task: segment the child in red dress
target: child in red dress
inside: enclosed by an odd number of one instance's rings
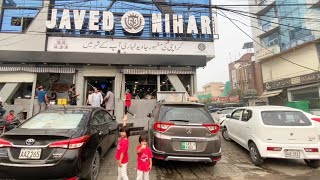
[[[146,135],[142,135],[139,137],[139,141],[140,145],[137,147],[136,151],[138,155],[137,172],[137,180],[149,180],[149,173],[152,168],[152,158],[153,156],[151,150],[147,145],[147,137]]]
[[[128,179],[127,171],[128,157],[129,139],[130,131],[128,127],[122,127],[120,131],[120,140],[118,146],[117,145],[116,157],[118,168],[118,176],[117,180],[121,180],[121,179],[125,180],[129,180]]]

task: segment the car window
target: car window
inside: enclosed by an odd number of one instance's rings
[[[101,112],[103,111],[99,111],[95,112],[92,118],[92,124],[95,125],[100,125],[104,123],[106,123],[106,121],[103,113]]]
[[[72,112],[68,113],[60,112],[62,113],[56,112],[49,112],[47,113],[41,113],[33,117],[20,126],[20,128],[29,129],[76,129],[79,125],[82,120],[87,117],[87,113],[79,112]]]
[[[252,111],[250,110],[244,110],[242,116],[242,121],[245,121],[246,122],[250,120],[252,116]]]
[[[112,121],[112,117],[108,112],[102,111],[103,117],[104,115],[105,122],[109,123],[110,122]]]
[[[160,117],[161,121],[167,121],[165,122],[172,121],[178,121],[192,123],[214,123],[214,122],[210,114],[206,108],[201,106],[163,106],[162,108],[161,106]]]
[[[231,119],[238,120],[240,120],[241,115],[243,110],[237,110],[234,112],[233,113],[231,117]]]
[[[278,126],[311,126],[312,124],[310,121],[302,112],[298,111],[262,111],[261,114],[262,120],[265,125]]]

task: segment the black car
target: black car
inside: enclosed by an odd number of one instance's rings
[[[0,138],[0,178],[30,179],[78,179],[85,178],[91,180],[96,180],[99,172],[100,164],[100,160],[108,151],[113,146],[117,146],[118,134],[118,125],[115,118],[102,108],[82,107],[55,107],[38,114],[28,120],[18,127],[4,134]]]

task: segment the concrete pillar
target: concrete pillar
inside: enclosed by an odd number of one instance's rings
[[[37,74],[35,74],[32,87],[32,93],[30,103],[30,107],[28,115],[27,113],[27,118],[29,118],[33,116],[34,112],[34,104],[35,100],[36,88],[37,88],[36,86],[37,78]]]
[[[157,75],[157,89],[159,93],[161,90],[161,81],[160,83],[161,80],[160,75]]]
[[[115,91],[114,89],[115,97],[115,116],[116,116],[118,121],[120,122],[123,117],[124,113],[124,102],[121,100],[125,98],[124,95],[125,97],[125,75],[121,73],[117,73],[115,79]]]
[[[84,104],[85,100],[86,99],[84,90],[85,90],[84,78],[83,73],[81,69],[77,69],[76,74],[76,82],[75,80],[76,92],[78,94],[80,94],[80,96],[78,96],[77,106],[78,104],[78,106],[82,106]]]

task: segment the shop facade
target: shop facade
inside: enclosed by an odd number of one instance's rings
[[[196,68],[205,66],[207,62],[214,57],[214,38],[216,37],[212,12],[209,6],[187,7],[182,4],[177,6],[178,1],[173,1],[169,3],[158,2],[138,3],[111,1],[72,2],[66,1],[38,1],[28,0],[23,4],[18,1],[14,3],[3,0],[2,21],[0,39],[4,39],[0,48],[0,96],[6,101],[6,109],[14,109],[18,112],[23,110],[28,118],[37,112],[37,101],[35,95],[36,88],[40,85],[45,85],[49,95],[52,88],[57,94],[58,98],[66,98],[71,84],[75,84],[77,93],[79,94],[77,105],[86,105],[88,93],[93,87],[97,87],[104,94],[109,89],[115,93],[115,115],[121,117],[123,113],[123,101],[125,90],[129,89],[134,97],[133,104],[134,111],[139,112],[138,117],[144,117],[155,105],[157,92],[164,91],[180,91],[185,92],[192,96],[196,91]],[[15,8],[25,10],[14,15],[8,13]],[[199,4],[211,5],[209,0],[201,0]],[[29,13],[29,19],[26,18],[24,13]]]

